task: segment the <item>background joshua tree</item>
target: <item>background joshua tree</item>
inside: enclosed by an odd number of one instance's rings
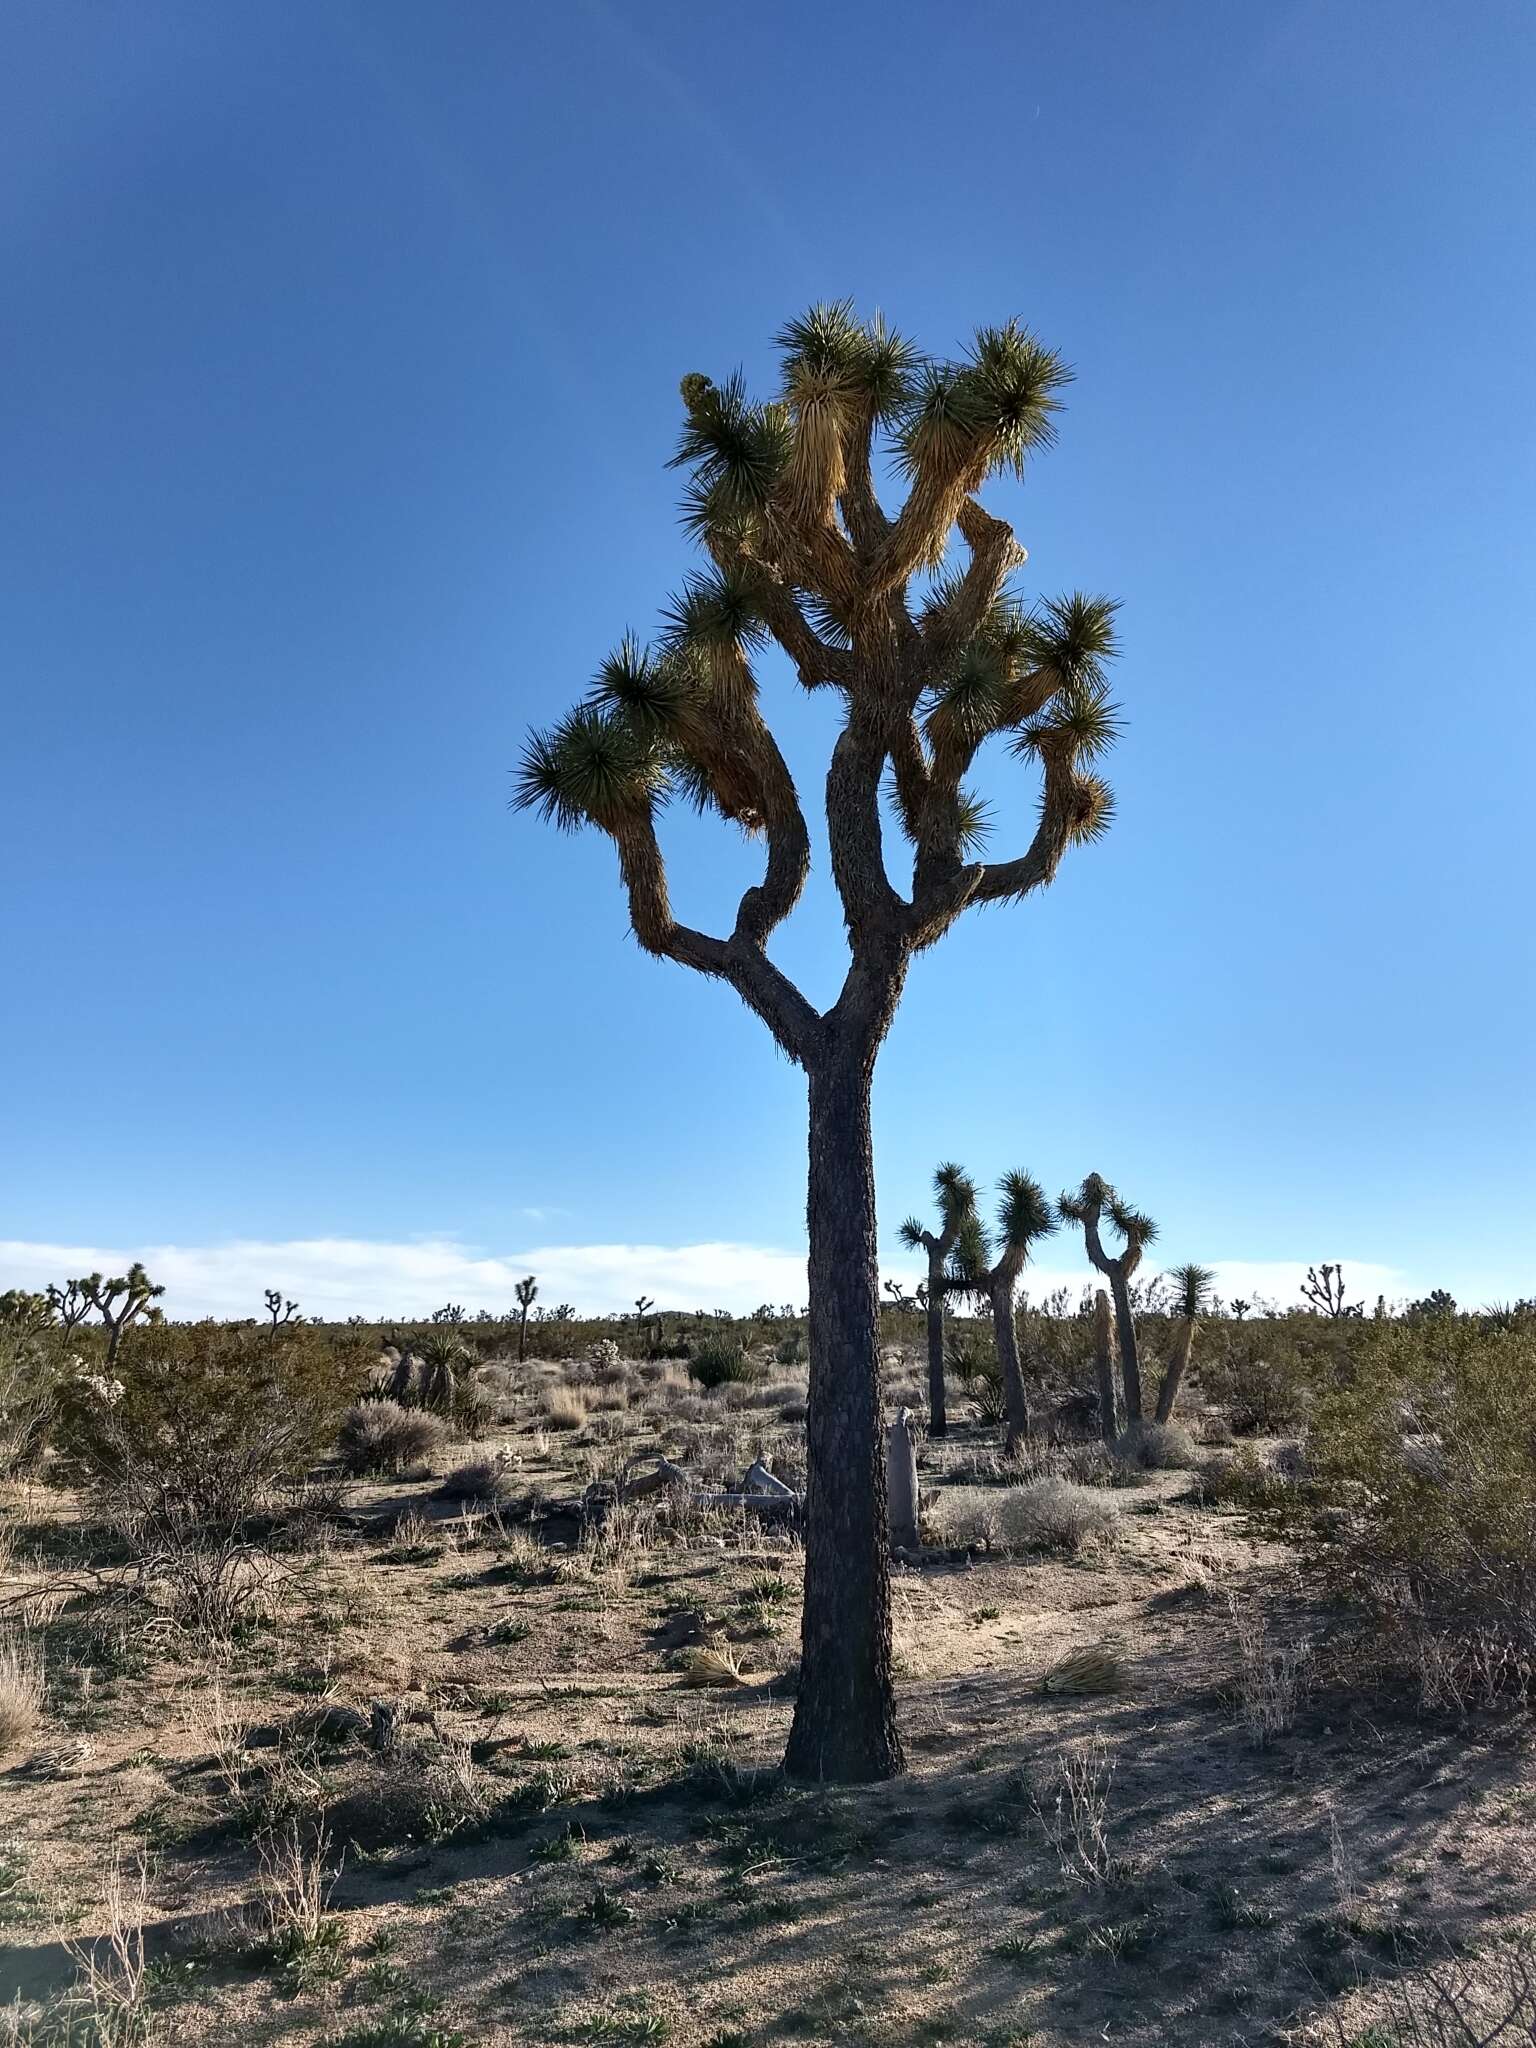
[[[161,1321],[163,1312],[153,1304],[165,1293],[165,1286],[151,1283],[142,1262],[133,1262],[127,1275],[106,1279],[98,1272],[67,1284],[71,1290],[77,1288],[100,1317],[107,1334],[106,1364],[110,1368],[115,1362],[124,1331],[140,1318],[149,1321]]]
[[[947,1435],[944,1308],[947,1264],[958,1243],[963,1222],[968,1215],[974,1216],[977,1192],[973,1181],[954,1162],[941,1163],[934,1175],[934,1191],[941,1221],[938,1232],[928,1232],[914,1216],[900,1225],[900,1239],[908,1249],[925,1251],[929,1263],[925,1303],[929,1394],[929,1434],[935,1438]]]
[[[1158,1229],[1150,1217],[1129,1207],[1100,1175],[1089,1174],[1075,1193],[1063,1193],[1058,1204],[1061,1216],[1082,1226],[1090,1262],[1108,1279],[1114,1306],[1127,1427],[1132,1430],[1144,1419],[1136,1329],[1128,1286],[1141,1261],[1145,1247],[1155,1239]],[[1100,1225],[1106,1214],[1123,1239],[1123,1250],[1112,1258],[1103,1246]]]
[[[1191,1262],[1171,1270],[1168,1277],[1176,1289],[1174,1312],[1178,1319],[1171,1352],[1165,1368],[1156,1404],[1154,1419],[1161,1424],[1170,1420],[1191,1354],[1199,1318],[1209,1310],[1214,1276],[1212,1270]]]
[[[93,1304],[85,1292],[83,1283],[79,1278],[68,1280],[63,1288],[50,1283],[46,1290],[46,1297],[63,1330],[66,1334],[85,1318]]]
[[[585,702],[526,747],[515,800],[565,829],[594,825],[614,841],[635,937],[646,950],[728,983],[808,1075],[809,1330],[808,1509],[802,1672],[785,1766],[798,1777],[853,1780],[886,1777],[903,1767],[894,1711],[878,1339],[879,1282],[870,1117],[871,1076],[914,953],[935,943],[968,906],[1021,899],[1051,882],[1068,847],[1106,828],[1110,794],[1089,766],[1115,735],[1103,666],[1114,650],[1112,603],[1075,594],[1026,611],[1007,588],[1025,553],[974,493],[1051,441],[1067,366],[1017,323],[979,331],[963,361],[931,362],[879,320],[863,324],[847,304],[817,307],[781,332],[782,389],[771,403],[752,403],[740,377],[683,379],[685,420],[674,464],[689,471],[684,520],[709,560],[670,603],[656,649],[627,636],[601,666]],[[771,639],[787,656],[802,686],[840,699],[841,721],[825,784],[830,865],[848,933],[850,964],[838,998],[820,1013],[769,958],[767,941],[799,901],[809,869],[809,834],[794,782],[761,710],[755,660]],[[764,842],[763,879],[744,893],[730,934],[711,936],[675,919],[656,828],[659,810],[677,794]],[[965,781],[980,747],[997,735],[1040,771],[1040,804],[1029,844],[1000,862],[978,860],[983,814]],[[882,840],[882,789],[889,769],[896,814],[913,854],[908,895],[890,881]],[[894,515],[879,504],[873,478],[888,454],[908,487]],[[963,568],[942,568],[956,526],[969,554]]]
[[[538,1292],[536,1277],[531,1275],[516,1283],[514,1291],[519,1313],[518,1360],[523,1363],[526,1353],[526,1332],[529,1315]]]
[[[1017,1283],[1035,1242],[1057,1229],[1057,1219],[1039,1183],[1026,1173],[1015,1171],[1005,1174],[999,1184],[1000,1199],[996,1243],[999,1254],[984,1279],[991,1310],[1005,1401],[1005,1454],[1012,1455],[1030,1434],[1030,1416],[1018,1349],[1014,1304]]]
[[[1342,1264],[1323,1263],[1320,1268],[1309,1266],[1306,1278],[1301,1287],[1301,1293],[1315,1310],[1333,1319],[1360,1317],[1363,1312],[1361,1304],[1346,1305]]]

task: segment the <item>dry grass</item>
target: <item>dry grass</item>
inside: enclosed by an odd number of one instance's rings
[[[742,1662],[737,1652],[725,1645],[702,1645],[689,1652],[683,1666],[685,1684],[695,1688],[729,1688],[745,1683]]]
[[[1110,1540],[1121,1520],[1118,1503],[1101,1491],[1052,1474],[1003,1491],[998,1502],[1003,1541],[1011,1548],[1053,1548],[1075,1553]]]
[[[1123,1655],[1113,1645],[1101,1643],[1076,1648],[1056,1659],[1039,1675],[1038,1688],[1044,1694],[1083,1696],[1115,1694],[1126,1690],[1128,1675]]]
[[[36,1729],[42,1717],[45,1693],[43,1654],[40,1645],[27,1629],[10,1629],[0,1635],[0,1755],[8,1754],[23,1745]]]
[[[588,1419],[589,1408],[587,1394],[582,1390],[573,1386],[557,1385],[546,1389],[541,1400],[541,1415],[546,1428],[561,1431],[573,1431],[582,1428]]]

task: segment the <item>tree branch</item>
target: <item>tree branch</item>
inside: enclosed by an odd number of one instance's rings
[[[804,1066],[817,1047],[824,1029],[818,1013],[788,978],[772,963],[741,922],[753,890],[744,898],[736,932],[728,942],[677,923],[671,912],[665,866],[650,813],[637,813],[613,831],[635,936],[645,950],[729,983],[769,1028],[785,1053]]]
[[[1008,574],[1027,560],[1027,552],[1016,540],[1009,524],[988,514],[974,497],[967,497],[958,508],[957,522],[971,553],[970,565],[947,601],[928,615],[921,629],[922,657],[935,664],[946,661],[975,635],[997,600]]]
[[[763,578],[761,589],[753,594],[765,624],[796,667],[799,680],[808,689],[831,683],[846,686],[852,675],[851,654],[824,641],[810,625],[791,589],[754,563]]]

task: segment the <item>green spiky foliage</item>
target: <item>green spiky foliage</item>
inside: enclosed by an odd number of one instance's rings
[[[1174,1289],[1176,1321],[1170,1353],[1164,1371],[1153,1418],[1160,1424],[1171,1419],[1180,1388],[1189,1364],[1200,1318],[1207,1313],[1212,1298],[1214,1275],[1211,1269],[1194,1263],[1187,1263],[1170,1270],[1167,1277]]]
[[[869,1087],[913,954],[935,944],[967,908],[1022,899],[1049,885],[1070,848],[1100,836],[1111,813],[1100,761],[1118,726],[1105,675],[1116,650],[1116,605],[1101,596],[1036,597],[1015,585],[1026,551],[979,495],[991,479],[1021,480],[1055,437],[1070,372],[1057,353],[1017,321],[982,328],[951,361],[932,360],[888,325],[842,301],[814,306],[780,330],[778,388],[756,398],[739,374],[682,378],[682,428],[672,463],[684,472],[683,525],[704,559],[666,604],[652,644],[626,635],[576,707],[526,744],[513,802],[563,829],[592,825],[614,842],[634,936],[645,950],[728,983],[807,1074],[810,1101],[808,1529],[802,1669],[786,1763],[793,1774],[820,1779],[881,1777],[901,1767],[891,1675]],[[830,866],[850,944],[848,975],[834,1003],[818,1011],[769,957],[767,941],[803,896],[812,847],[801,800],[763,707],[785,660],[802,688],[836,693],[841,723],[825,785]],[[680,801],[731,822],[762,843],[763,867],[726,934],[697,931],[675,918],[658,833],[667,805]],[[1035,802],[1020,845],[1000,859],[982,849],[1013,822],[1003,802],[992,816],[975,787],[978,758],[990,743],[1028,777]],[[909,878],[891,879],[885,841],[885,792],[910,852]],[[882,504],[875,478],[898,477],[903,502]]]
[[[930,1435],[943,1438],[947,1433],[944,1318],[947,1292],[953,1289],[951,1262],[961,1244],[962,1236],[976,1224],[977,1189],[971,1177],[955,1162],[944,1162],[934,1171],[933,1194],[939,1214],[939,1230],[930,1232],[915,1216],[905,1219],[898,1232],[905,1248],[925,1253],[928,1262],[926,1312]]]
[[[515,1283],[514,1292],[519,1314],[518,1360],[524,1362],[526,1355],[526,1337],[529,1315],[538,1294],[536,1276],[529,1275]]]
[[[163,1319],[163,1312],[156,1304],[166,1291],[164,1286],[151,1282],[142,1263],[135,1261],[126,1275],[106,1278],[97,1272],[67,1283],[100,1318],[107,1337],[106,1362],[109,1368],[115,1363],[124,1333],[138,1321],[157,1322]]]
[[[1146,1248],[1157,1238],[1157,1225],[1148,1215],[1131,1207],[1103,1176],[1090,1172],[1077,1190],[1063,1192],[1057,1207],[1062,1218],[1082,1226],[1089,1261],[1108,1279],[1114,1308],[1127,1427],[1134,1430],[1143,1420],[1138,1337],[1129,1291],[1131,1279],[1140,1264]],[[1123,1248],[1112,1255],[1103,1242],[1102,1227],[1106,1217],[1120,1235]]]
[[[995,1243],[998,1255],[985,1277],[985,1290],[990,1305],[1005,1398],[1005,1454],[1014,1455],[1032,1433],[1028,1399],[1018,1350],[1015,1297],[1018,1280],[1037,1243],[1057,1229],[1057,1217],[1040,1183],[1027,1173],[1014,1169],[1000,1179]]]

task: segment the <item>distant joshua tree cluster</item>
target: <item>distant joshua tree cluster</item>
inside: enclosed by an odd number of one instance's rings
[[[1167,1275],[1175,1291],[1176,1331],[1150,1415],[1144,1398],[1132,1283],[1146,1248],[1158,1237],[1154,1219],[1127,1203],[1103,1177],[1093,1172],[1052,1206],[1038,1180],[1022,1170],[1008,1171],[999,1182],[995,1223],[990,1228],[981,1214],[977,1184],[960,1166],[947,1161],[935,1171],[936,1230],[910,1216],[899,1229],[903,1245],[928,1257],[925,1299],[931,1435],[947,1433],[945,1311],[957,1296],[985,1304],[991,1315],[997,1352],[1006,1453],[1014,1456],[1033,1432],[1028,1393],[1019,1350],[1016,1293],[1037,1244],[1065,1224],[1080,1226],[1089,1261],[1108,1283],[1095,1302],[1095,1350],[1100,1424],[1105,1440],[1129,1449],[1147,1423],[1168,1424],[1191,1356],[1197,1325],[1210,1306],[1213,1276],[1210,1269],[1190,1262]],[[1107,1222],[1121,1240],[1118,1252],[1107,1249],[1103,1232]],[[1115,1382],[1111,1349],[1119,1353],[1119,1388]]]

